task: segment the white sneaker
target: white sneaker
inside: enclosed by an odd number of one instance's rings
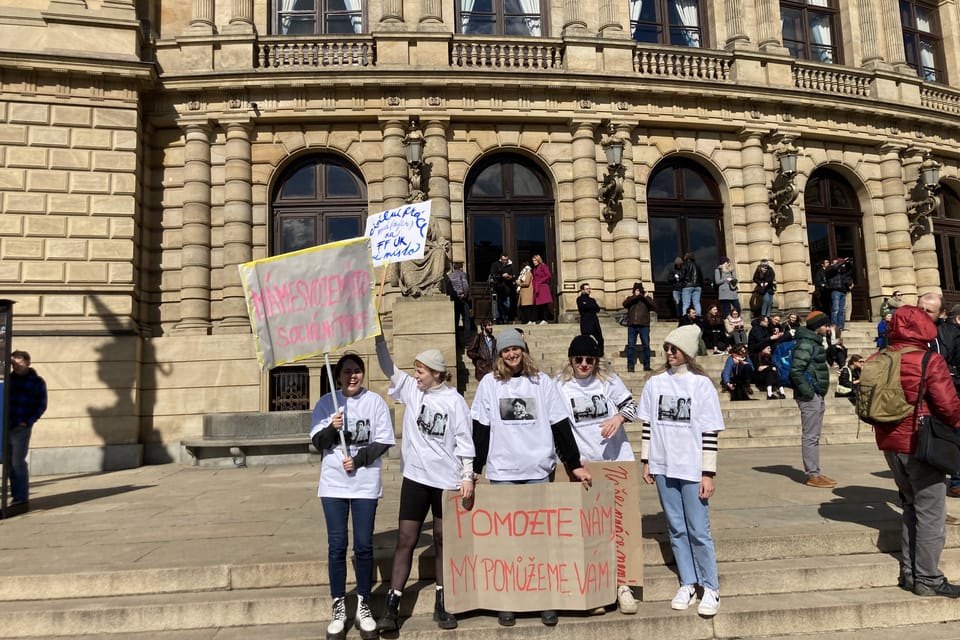
[[[545,320],[542,320],[538,323],[542,325],[548,324],[549,323]]]
[[[678,590],[671,603],[671,608],[675,610],[686,610],[692,603],[696,601],[696,591],[694,585],[683,585]]]
[[[333,600],[332,615],[332,619],[327,628],[327,639],[332,640],[345,637],[346,619],[347,621],[344,598],[337,598]]]
[[[355,626],[360,632],[362,638],[375,638],[378,634],[376,633],[377,623],[371,611],[367,602],[363,597],[359,597],[355,620]]]
[[[698,614],[705,616],[713,616],[717,614],[720,604],[720,599],[719,592],[715,590],[707,588],[704,588],[704,593],[698,608]]]
[[[633,594],[631,588],[627,585],[619,585],[617,593],[617,600],[619,609],[622,614],[635,614],[638,610],[638,603]]]

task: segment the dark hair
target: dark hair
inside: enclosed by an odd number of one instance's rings
[[[348,361],[353,361],[358,367],[363,374],[365,374],[365,365],[363,360],[360,355],[354,352],[348,352],[341,356],[334,367],[333,375],[334,375],[335,384],[339,385],[339,380],[341,371]]]
[[[580,291],[583,291],[585,287],[590,286],[589,283],[585,283],[587,282],[580,284]]]

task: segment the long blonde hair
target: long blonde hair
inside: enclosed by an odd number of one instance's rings
[[[592,375],[602,382],[609,380],[611,373],[608,366],[607,361],[602,358],[595,358],[596,363],[594,371]],[[571,358],[568,358],[559,376],[561,381],[565,382],[574,378],[574,365],[570,363]]]
[[[681,350],[685,357],[685,363],[689,371],[697,375],[701,375],[710,378],[710,377],[702,366],[696,360],[696,356],[687,354]],[[665,372],[669,369],[669,364],[665,362],[664,364],[660,365],[655,369],[654,374]]]
[[[492,371],[495,379],[499,381],[507,381],[513,377],[513,373],[500,354],[498,352]],[[522,360],[521,375],[530,378],[536,377],[540,371],[527,351],[523,349],[522,354]]]

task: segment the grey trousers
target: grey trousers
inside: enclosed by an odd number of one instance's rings
[[[939,585],[945,578],[938,567],[946,536],[945,521],[946,512],[945,499],[946,488],[944,474],[908,454],[884,452],[884,456],[897,484],[903,511],[901,566],[901,575],[908,584],[912,582]]]
[[[807,477],[811,478],[821,475],[819,461],[819,444],[825,410],[825,402],[823,396],[815,395],[813,399],[807,400],[796,399],[800,411],[802,431],[801,436],[801,449],[803,466]]]

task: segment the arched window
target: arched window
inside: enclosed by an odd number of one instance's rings
[[[525,36],[538,37],[546,35],[544,27],[546,23],[544,4],[542,0],[458,0],[457,21],[460,33],[467,35],[484,35]]]
[[[271,246],[272,254],[275,255],[362,235],[367,212],[367,195],[366,186],[358,171],[344,160],[334,156],[311,156],[292,165],[284,171],[275,185],[272,201],[273,236]]]

